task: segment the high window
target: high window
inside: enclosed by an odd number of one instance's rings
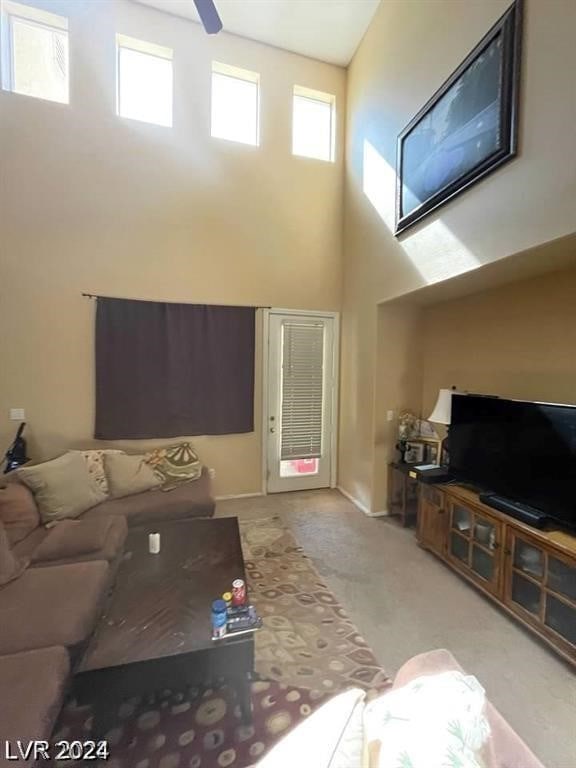
[[[250,71],[213,61],[212,71],[211,136],[257,146],[259,142],[259,74]]]
[[[64,103],[69,103],[69,64],[68,19],[30,6],[21,5],[7,0],[0,0],[1,24],[2,78],[2,87],[6,90],[33,97]]]
[[[172,49],[117,34],[117,114],[122,117],[163,126],[171,127],[173,120],[173,80]]]
[[[292,153],[296,155],[327,161],[334,161],[335,129],[335,96],[295,85],[293,96],[293,138]]]

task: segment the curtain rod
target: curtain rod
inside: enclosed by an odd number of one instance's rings
[[[190,304],[200,306],[194,302],[161,301],[146,299],[137,299],[122,297],[102,296],[84,292],[82,292],[80,296],[92,299],[115,299],[127,301],[144,301],[142,302],[152,301],[155,303],[177,303]],[[204,306],[248,306],[257,309],[271,309],[271,306],[255,305],[244,305],[222,304],[201,304]]]

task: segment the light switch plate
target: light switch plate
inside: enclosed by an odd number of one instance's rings
[[[395,413],[394,410],[388,410],[387,413],[387,421],[389,422],[393,421],[395,417]]]
[[[25,408],[10,408],[10,420],[17,421],[25,421]]]

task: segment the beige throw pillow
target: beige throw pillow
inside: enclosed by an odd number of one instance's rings
[[[77,517],[83,512],[105,500],[106,496],[97,486],[90,476],[84,459],[80,453],[70,452],[50,461],[17,470],[18,477],[34,494],[42,522],[46,524],[60,519]]]
[[[26,567],[28,563],[27,561],[19,560],[14,554],[11,549],[6,531],[2,522],[0,522],[0,587],[19,577]]]
[[[145,456],[140,455],[118,454],[110,453],[104,455],[104,462],[110,495],[113,499],[144,492],[159,487],[161,482],[145,460]]]

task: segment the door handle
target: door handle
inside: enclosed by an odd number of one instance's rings
[[[270,433],[275,433],[276,429],[275,431],[275,427],[271,427],[270,429]]]

